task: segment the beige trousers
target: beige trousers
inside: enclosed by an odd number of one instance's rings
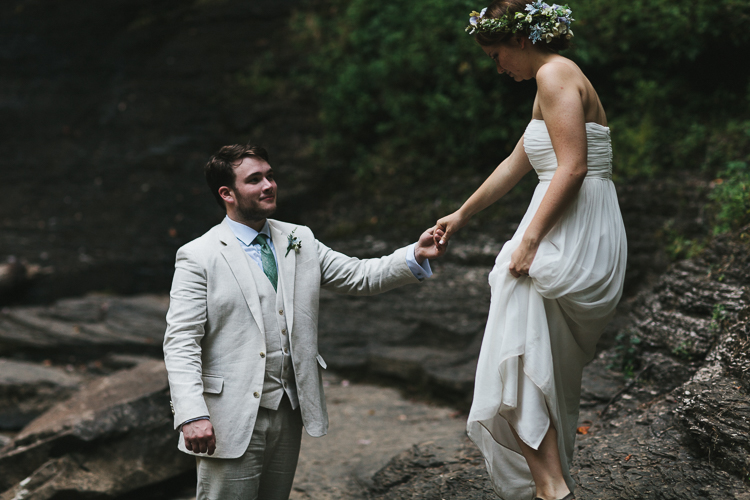
[[[276,411],[260,407],[250,443],[244,455],[235,459],[219,459],[207,457],[197,457],[197,467],[198,479],[196,500],[288,500],[292,486],[299,454],[301,440],[302,422],[300,409],[292,410],[289,400],[285,395]]]

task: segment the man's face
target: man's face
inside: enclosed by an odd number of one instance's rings
[[[260,221],[272,215],[276,209],[276,198],[277,186],[273,175],[273,171],[269,164],[260,158],[246,157],[234,167],[236,176],[234,188],[229,188],[235,200],[236,210],[241,217],[248,221]]]

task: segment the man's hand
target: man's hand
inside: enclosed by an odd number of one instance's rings
[[[415,247],[415,258],[421,266],[425,259],[433,259],[441,257],[447,250],[447,244],[441,245],[436,244],[436,237],[442,237],[442,231],[440,231],[441,234],[436,234],[436,228],[434,227],[427,230],[421,235],[417,244]]]
[[[216,439],[211,422],[207,419],[203,419],[190,422],[182,426],[182,430],[184,437],[186,449],[195,453],[207,453],[211,455],[215,452],[216,446]]]

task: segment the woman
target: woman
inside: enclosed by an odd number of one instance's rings
[[[496,65],[499,74],[506,73],[516,81],[536,78],[538,90],[533,107],[532,119],[511,155],[505,159],[458,211],[437,221],[437,242],[443,245],[475,214],[498,200],[533,168],[540,179],[530,205],[513,238],[504,245],[489,276],[493,297],[477,370],[474,398],[467,426],[469,436],[483,452],[497,495],[507,500],[539,498],[544,500],[573,499],[574,482],[569,473],[577,425],[582,368],[593,357],[599,336],[613,314],[621,295],[626,261],[626,236],[611,175],[611,147],[605,112],[595,90],[576,64],[556,52],[569,44],[571,13],[568,7],[521,0],[499,0],[479,13],[473,12],[468,30]]]

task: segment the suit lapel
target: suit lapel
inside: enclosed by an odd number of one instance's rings
[[[288,235],[283,232],[273,221],[269,220],[269,225],[271,232],[272,239],[277,255],[279,267],[279,277],[282,284],[284,306],[287,313],[286,317],[288,329],[291,333],[293,326],[293,307],[294,289],[296,266],[296,251],[292,250],[287,253],[288,239]]]
[[[248,258],[236,238],[230,227],[224,221],[219,227],[219,239],[222,245],[221,253],[229,265],[237,281],[246,302],[259,329],[264,336],[265,331],[262,319],[262,312],[258,290],[249,266]]]

